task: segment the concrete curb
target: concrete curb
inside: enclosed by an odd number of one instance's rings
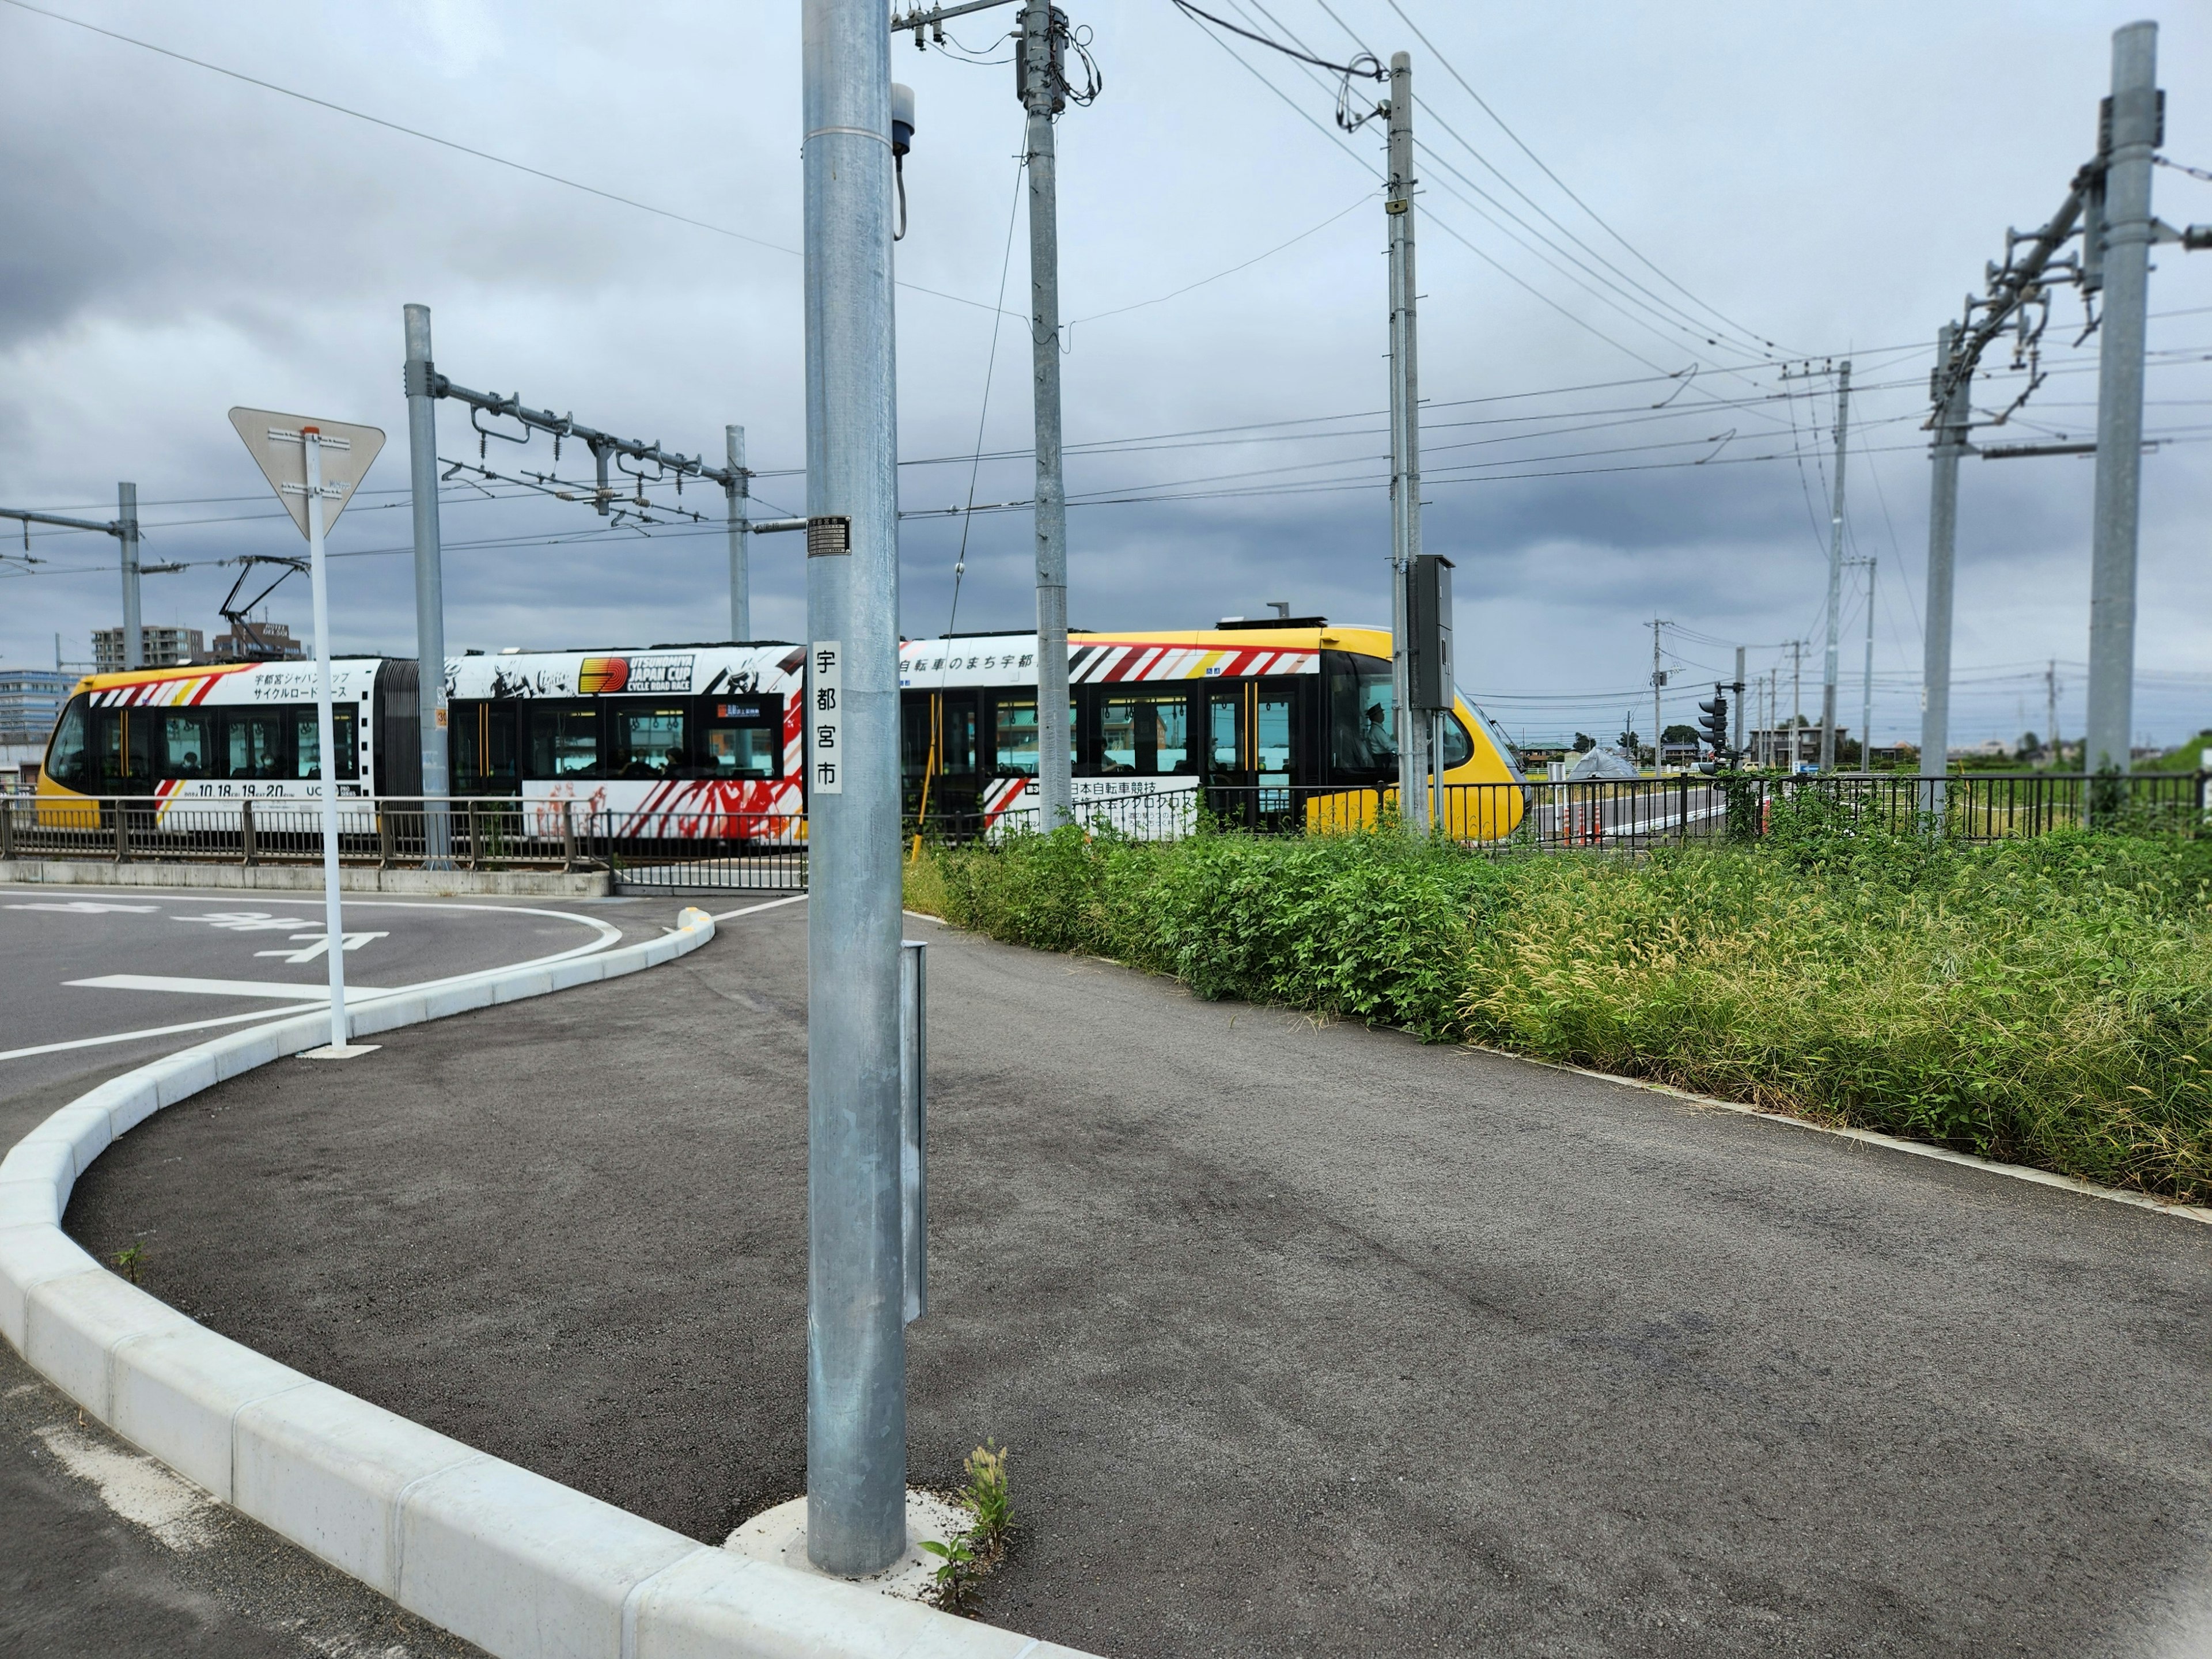
[[[0,884],[322,892],[324,878],[319,866],[254,865],[31,860],[0,860]],[[614,888],[608,871],[566,873],[552,871],[434,871],[341,866],[340,890],[442,896],[484,895],[580,897],[608,897]]]
[[[483,1453],[295,1371],[210,1330],[104,1269],[58,1228],[73,1183],[108,1145],[157,1111],[226,1079],[327,1041],[326,1015],[318,1012],[234,1032],[140,1066],[89,1091],[52,1115],[0,1159],[0,1333],[49,1381],[118,1433],[225,1502],[421,1616],[506,1659],[793,1659],[893,1655],[903,1659],[1081,1659],[1070,1650],[796,1571],[742,1559]],[[653,939],[545,966],[491,970],[362,1005],[355,1023],[361,1036],[641,970],[684,955],[714,937],[714,918],[692,908],[675,931]]]

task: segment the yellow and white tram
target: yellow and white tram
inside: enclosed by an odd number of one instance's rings
[[[532,833],[556,832],[564,805],[609,836],[776,842],[804,836],[805,652],[795,643],[658,645],[643,650],[466,654],[445,664],[451,793],[518,801]],[[1147,799],[1170,810],[1133,820],[1139,831],[1201,811],[1238,820],[1322,827],[1369,823],[1389,799],[1397,766],[1388,633],[1307,620],[1162,633],[1077,634],[1070,638],[1071,748],[1079,813]],[[225,803],[319,795],[313,665],[289,662],[177,667],[94,675],[79,682],[51,739],[40,787],[42,822],[96,821],[95,799],[142,797],[160,818],[186,805],[201,829],[220,823]],[[1019,821],[1036,802],[1036,635],[997,633],[902,644],[902,765],[908,815],[973,832]],[[403,659],[341,658],[332,663],[337,793],[370,802],[420,795],[420,704],[416,663]],[[1445,782],[1508,786],[1522,781],[1504,740],[1463,697],[1443,724]],[[1442,812],[1450,833],[1478,840],[1508,835],[1521,818],[1521,790],[1449,790]]]

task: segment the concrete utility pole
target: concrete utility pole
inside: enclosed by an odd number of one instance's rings
[[[1416,285],[1414,252],[1413,102],[1410,55],[1401,52],[1391,58],[1388,120],[1389,176],[1385,203],[1389,241],[1392,553],[1393,682],[1399,738],[1399,798],[1401,822],[1414,835],[1428,832],[1429,722],[1416,719],[1409,705],[1409,583],[1421,545]]]
[[[417,637],[419,746],[426,868],[447,868],[451,860],[450,823],[446,798],[451,795],[442,605],[442,550],[439,507],[434,377],[429,308],[418,303],[404,307],[404,385],[408,407],[411,509]]]
[[[1931,488],[1927,572],[1922,718],[1920,738],[1921,810],[1940,825],[1946,799],[1939,781],[1948,772],[1948,762],[1959,465],[1968,447],[1972,374],[1959,374],[1939,409],[1931,447]],[[1958,330],[1948,324],[1938,333],[1937,383],[1953,356]]]
[[[2048,769],[2058,769],[2062,761],[2057,724],[2056,661],[2053,658],[2046,667],[2046,718],[2045,744],[2047,758],[2045,764]]]
[[[144,658],[140,588],[140,544],[135,483],[118,483],[118,534],[120,553],[124,617],[123,642],[125,666],[131,670],[144,666]]]
[[[2092,559],[2087,716],[2083,769],[2129,771],[2130,763],[2137,546],[2148,254],[2154,231],[2151,202],[2153,160],[2160,125],[2155,68],[2156,24],[2142,21],[2119,28],[2112,36],[2112,74],[2101,240],[2104,305],[2100,331],[2099,398]]]
[[[753,638],[750,614],[749,548],[749,493],[750,472],[745,465],[745,433],[742,425],[726,426],[726,463],[731,477],[725,489],[727,504],[730,586],[730,637],[735,641],[748,641]]]
[[[1793,776],[1798,769],[1802,748],[1801,734],[1804,725],[1802,709],[1802,651],[1804,641],[1794,639],[1790,643],[1792,657],[1793,717],[1789,742],[1789,769]]]
[[[1664,776],[1662,690],[1666,681],[1662,665],[1661,633],[1662,621],[1656,616],[1652,625],[1654,631],[1651,679],[1653,700],[1653,744],[1655,763],[1655,776]]]
[[[803,7],[805,277],[807,421],[809,905],[807,1553],[816,1567],[848,1577],[879,1571],[905,1550],[906,1453],[900,1064],[901,937],[897,546],[889,30],[879,0],[805,0]]]
[[[1021,96],[1028,115],[1026,155],[1032,307],[1035,489],[1036,594],[1038,636],[1037,686],[1038,784],[1043,829],[1049,830],[1073,821],[1067,665],[1067,550],[1062,447],[1060,325],[1057,279],[1056,160],[1053,118],[1065,105],[1051,0],[1025,0],[1021,15]]]
[[[1875,592],[1877,565],[1875,556],[1869,556],[1864,561],[1867,574],[1865,653],[1863,674],[1862,735],[1862,773],[1872,774],[1871,712],[1873,697],[1873,671]]]
[[[1839,623],[1850,380],[1852,363],[1845,359],[1838,369],[1833,489],[1820,758],[1820,769],[1824,774],[1834,770],[1838,668]]]
[[[1739,757],[1739,764],[1746,746],[1746,719],[1748,699],[1746,678],[1746,647],[1740,646],[1735,648],[1735,669],[1733,685],[1735,699],[1733,745]]]

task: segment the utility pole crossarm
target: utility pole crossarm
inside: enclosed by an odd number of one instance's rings
[[[964,0],[960,3],[934,6],[926,9],[915,6],[902,15],[893,15],[890,26],[892,33],[909,29],[915,31],[917,47],[922,46],[921,32],[927,28],[936,28],[938,40],[942,40],[942,24],[950,19],[1010,3],[1018,3],[1019,0]]]

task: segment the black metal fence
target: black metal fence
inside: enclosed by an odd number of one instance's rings
[[[1770,833],[1784,803],[1818,807],[1850,823],[1976,842],[2015,839],[2087,824],[2195,835],[2209,826],[2205,775],[2146,773],[2124,777],[2033,773],[1954,775],[1940,780],[1899,775],[1677,776],[1609,781],[1449,785],[1439,792],[1431,819],[1436,833],[1497,853],[1604,848],[1631,851],[1717,838],[1758,839]],[[1088,828],[1143,840],[1171,840],[1210,828],[1306,834],[1340,832],[1396,821],[1395,787],[1208,787],[1078,800],[1076,821]],[[1026,807],[993,816],[972,811],[908,823],[908,835],[953,844],[1036,829],[1037,809]]]
[[[2083,824],[2195,836],[2212,829],[2207,774],[2143,773],[2128,776],[1970,773],[1935,780],[1904,775],[1686,776],[1611,781],[1451,785],[1440,791],[1432,817],[1436,833],[1495,853],[1598,848],[1630,851],[1721,838],[1755,840],[1769,834],[1784,804],[1812,805],[1847,822],[1978,842],[2022,838]],[[803,890],[807,884],[806,823],[803,814],[689,809],[637,813],[509,798],[346,799],[337,804],[339,858],[347,866],[482,871],[609,871],[621,888],[647,890]],[[307,797],[192,800],[15,795],[0,798],[0,859],[311,866],[323,855],[319,804]],[[1149,841],[1221,830],[1290,834],[1346,832],[1396,821],[1395,788],[1261,786],[1137,792],[1079,800],[1076,817],[1087,828]],[[994,813],[971,809],[906,823],[906,836],[955,845],[1036,829],[1036,808]]]
[[[476,797],[383,799],[347,797],[337,803],[338,854],[342,865],[392,869],[611,871],[619,885],[659,890],[801,889],[805,885],[805,820],[800,815],[708,811],[638,812],[593,810],[585,804]],[[323,851],[320,803],[309,797],[162,802],[145,797],[95,798],[18,796],[0,799],[0,858],[48,860],[215,863],[251,866],[319,865]]]

